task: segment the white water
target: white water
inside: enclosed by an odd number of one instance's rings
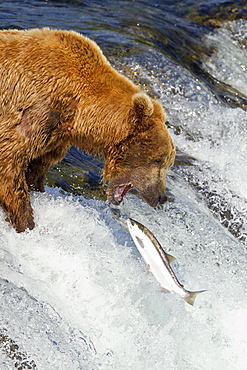
[[[177,258],[173,268],[180,282],[189,290],[207,290],[196,298],[194,307],[189,306],[177,295],[161,293],[158,285],[152,274],[145,275],[145,267],[128,233],[123,230],[105,203],[93,200],[87,201],[80,197],[62,196],[58,189],[46,188],[46,194],[32,194],[32,200],[37,226],[33,231],[17,235],[4,220],[4,214],[0,211],[0,278],[9,280],[0,280],[0,332],[15,342],[24,360],[11,359],[6,353],[0,338],[0,369],[14,369],[14,362],[22,363],[22,368],[26,369],[25,361],[34,362],[38,369],[58,370],[91,369],[162,369],[197,370],[201,369],[244,370],[247,366],[246,352],[247,344],[247,320],[246,249],[211,213],[203,200],[184,178],[182,172],[170,170],[167,185],[175,199],[160,210],[153,210],[131,193],[120,208],[121,215],[129,215],[146,225],[161,242],[165,250]],[[247,113],[241,110],[227,108],[217,103],[198,82],[192,80],[190,75],[160,55],[151,53],[153,70],[162,69],[169,82],[168,87],[149,71],[146,76],[167,108],[169,122],[181,129],[180,135],[173,135],[178,147],[199,159],[197,167],[191,169],[201,185],[206,180],[212,190],[224,198],[229,206],[246,215],[246,136]],[[246,233],[246,217],[241,231]],[[228,71],[234,80],[234,68]],[[229,64],[234,56],[228,54]]]
[[[213,45],[217,52],[212,55],[211,57],[206,60],[205,65],[207,69],[213,76],[237,89],[246,95],[247,95],[246,77],[247,69],[247,24],[245,20],[239,20],[232,22],[226,22],[224,26],[220,28],[217,32],[209,34],[206,41],[206,44]],[[229,54],[232,57],[229,59]]]

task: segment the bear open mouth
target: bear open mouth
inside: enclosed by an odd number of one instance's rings
[[[124,197],[128,192],[130,190],[133,188],[133,185],[129,183],[130,184],[127,184],[121,185],[115,188],[113,193],[113,197],[114,201],[116,204],[120,204]]]

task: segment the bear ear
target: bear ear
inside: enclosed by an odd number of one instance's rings
[[[150,116],[153,114],[154,108],[152,101],[145,93],[135,93],[132,97],[132,102],[135,114],[138,116]]]

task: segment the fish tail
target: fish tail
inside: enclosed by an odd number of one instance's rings
[[[199,293],[205,292],[205,290],[201,290],[203,291],[189,292],[188,290],[188,294],[184,297],[183,298],[187,303],[193,306],[194,304],[195,299]]]

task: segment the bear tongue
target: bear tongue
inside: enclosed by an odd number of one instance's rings
[[[123,198],[127,193],[129,190],[133,188],[134,187],[130,184],[126,184],[124,185],[118,186],[114,191],[113,197],[114,199],[117,203],[121,203],[121,202]]]

